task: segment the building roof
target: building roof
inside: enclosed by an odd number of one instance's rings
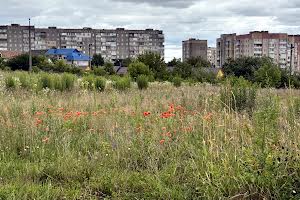
[[[73,52],[75,53],[68,54],[66,58],[68,61],[88,61],[92,59],[88,56],[80,52],[79,53]]]
[[[54,56],[57,55],[62,55],[66,56],[66,60],[71,61],[88,61],[92,59],[88,56],[84,54],[76,49],[49,49],[46,53],[46,55]]]
[[[46,55],[67,55],[75,52],[80,53],[77,49],[72,49],[74,48],[70,49],[66,48],[67,49],[49,49],[46,53]]]
[[[12,51],[4,50],[0,50],[0,57],[4,58],[5,59],[9,59],[13,58],[22,54],[22,52]]]

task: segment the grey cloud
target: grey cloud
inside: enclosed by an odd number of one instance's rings
[[[194,0],[112,0],[115,1],[123,2],[138,3],[144,3],[149,4],[153,6],[167,7],[182,8],[187,8],[193,5],[195,3],[200,1]]]

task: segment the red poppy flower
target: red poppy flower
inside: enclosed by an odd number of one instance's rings
[[[43,121],[37,118],[36,121],[36,126],[37,126],[41,124],[42,124]]]
[[[145,112],[143,113],[144,117],[150,116],[148,115],[152,114],[149,112]]]
[[[160,143],[162,146],[165,142],[165,141],[164,139],[160,140],[159,144]]]

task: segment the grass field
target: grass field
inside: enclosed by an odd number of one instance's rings
[[[236,199],[300,199],[300,164],[299,160],[300,92],[293,90],[277,90],[267,89],[258,91],[254,112],[235,112],[228,108],[220,99],[221,88],[207,85],[184,86],[176,88],[169,84],[152,83],[147,90],[140,91],[134,88],[121,92],[111,88],[101,92],[74,89],[70,91],[46,91],[34,92],[22,89],[8,90],[3,87],[0,92],[0,199]]]

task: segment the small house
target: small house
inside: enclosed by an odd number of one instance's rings
[[[84,69],[88,69],[91,58],[87,55],[84,54],[76,49],[50,49],[46,52],[46,56],[60,60],[65,60],[67,64],[73,65]]]

